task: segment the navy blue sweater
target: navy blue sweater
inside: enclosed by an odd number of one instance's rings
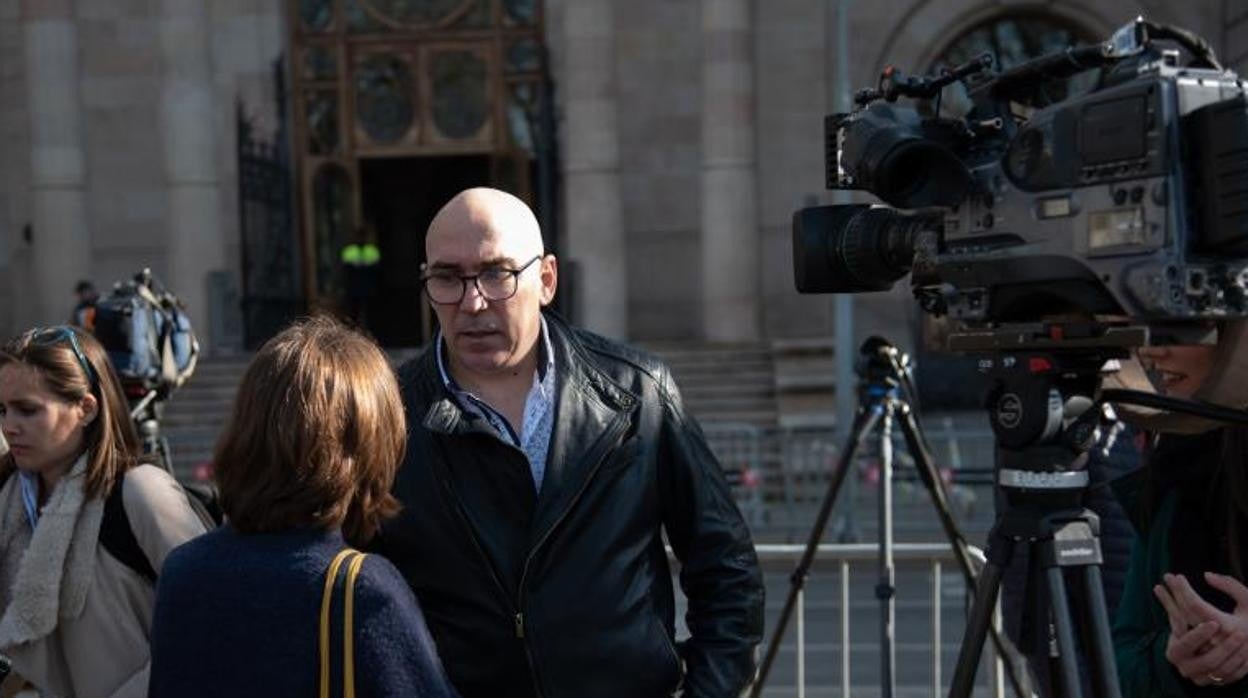
[[[174,549],[160,572],[152,631],[151,698],[316,696],[318,688],[318,624],[325,574],[334,556],[346,546],[340,532],[300,530],[274,534],[241,535],[228,525]],[[354,631],[355,683],[357,696],[454,697],[418,604],[402,576],[387,560],[371,554],[364,562],[355,586]],[[341,639],[332,645],[332,695],[341,695]],[[341,638],[341,601],[334,604],[334,637]]]

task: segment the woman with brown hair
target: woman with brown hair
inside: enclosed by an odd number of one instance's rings
[[[0,427],[10,452],[0,457],[0,654],[10,658],[15,672],[47,695],[83,698],[144,697],[148,691],[149,631],[154,601],[153,578],[138,567],[158,571],[169,550],[204,531],[204,526],[173,477],[159,467],[139,464],[140,445],[118,379],[101,346],[89,334],[67,326],[28,331],[0,348]],[[139,563],[110,542],[122,526]]]
[[[218,443],[213,461],[227,525],[176,550],[167,561],[160,581],[154,622],[151,697],[188,698],[199,696],[309,696],[345,685],[343,695],[437,697],[454,695],[436,654],[419,605],[400,573],[382,557],[357,555],[347,546],[364,544],[398,507],[389,492],[405,447],[406,430],[397,384],[387,360],[373,343],[332,320],[316,318],[288,328],[263,346],[243,378],[232,418]]]
[[[1115,655],[1123,695],[1147,697],[1215,695],[1248,696],[1248,427],[1174,420],[1152,441],[1146,467],[1118,485],[1139,532],[1114,625]],[[1153,375],[1159,392],[1174,397],[1239,407],[1211,392],[1209,385],[1238,386],[1248,370],[1234,337],[1248,338],[1248,324],[1242,321],[1223,324],[1218,345],[1141,347],[1139,357]]]

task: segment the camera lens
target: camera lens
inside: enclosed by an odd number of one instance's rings
[[[863,205],[844,205],[805,208],[795,213],[793,221],[793,252],[795,279],[798,291],[804,293],[843,293],[884,291],[910,271],[919,233],[937,229],[941,221],[932,215],[907,215],[888,208]]]

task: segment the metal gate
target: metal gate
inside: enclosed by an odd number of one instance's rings
[[[278,332],[289,321],[303,312],[305,307],[300,276],[299,246],[293,223],[292,168],[289,144],[287,102],[285,86],[285,68],[280,57],[274,64],[274,74],[278,127],[269,140],[261,133],[255,119],[247,114],[241,101],[237,106],[238,166],[242,285],[241,305],[245,347],[253,350]]]

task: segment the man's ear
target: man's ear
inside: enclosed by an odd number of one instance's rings
[[[552,253],[544,256],[541,262],[541,306],[549,305],[553,300],[557,291],[558,269],[557,259]]]

